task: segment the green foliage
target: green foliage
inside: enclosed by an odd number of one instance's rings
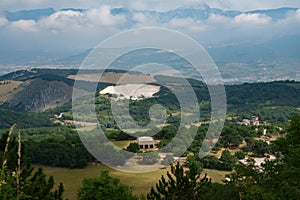
[[[203,168],[203,164],[201,163],[196,155],[189,155],[187,158],[185,165],[187,167],[192,171],[193,171],[198,174],[200,174],[202,172]]]
[[[264,154],[273,152],[272,146],[267,144],[265,141],[261,140],[248,140],[247,145],[248,146],[243,147],[243,150],[247,152],[253,152],[254,154],[255,155],[260,156],[264,156]]]
[[[245,153],[242,151],[237,151],[234,156],[238,159],[241,160],[239,159],[244,159],[245,157]]]
[[[114,139],[118,141],[127,140],[131,140],[136,139],[136,138],[128,134],[123,131],[119,131],[115,132],[115,133],[108,136],[109,139]]]
[[[24,128],[43,127],[48,127],[55,126],[51,120],[50,121],[51,115],[43,113],[41,113],[19,112],[0,108],[0,121],[1,121],[0,125],[0,129],[6,129],[10,127],[12,123],[17,123],[20,128]]]
[[[239,194],[239,192],[237,188],[231,185],[226,185],[218,183],[211,183],[211,185],[196,199],[201,200],[205,199],[210,200],[241,200]]]
[[[99,177],[95,178],[84,179],[82,183],[82,185],[78,190],[78,200],[105,200],[109,199],[114,200],[131,200],[138,199],[132,193],[131,188],[125,185],[121,184],[119,179],[114,178],[110,176],[109,175],[108,171],[102,171],[101,175]]]
[[[75,131],[69,128],[61,127],[56,128],[41,128],[20,130],[24,135],[24,143],[26,146],[26,153],[33,163],[44,164],[44,165],[61,167],[76,168],[82,168],[86,166],[88,162],[92,160],[92,157],[83,145],[79,137]]]
[[[220,163],[217,157],[211,155],[207,155],[207,156],[201,159],[201,161],[203,164],[204,168],[213,169],[218,169],[220,164]]]
[[[250,160],[247,165],[237,165],[233,173],[229,176],[230,180],[227,184],[232,187],[235,187],[239,192],[240,199],[260,199],[264,200],[273,199],[299,199],[300,193],[300,179],[299,181],[300,173],[300,139],[300,118],[298,114],[291,119],[289,131],[286,138],[282,138],[275,142],[275,148],[278,152],[280,156],[274,161],[268,161],[260,167],[255,165],[254,161]]]
[[[1,77],[4,79],[17,80],[22,81],[34,78],[35,77],[36,77],[47,74],[49,75],[53,75],[63,77],[65,77],[69,75],[73,75],[77,74],[78,70],[79,69],[49,69],[35,68],[30,71],[26,70],[21,70],[9,73]]]
[[[232,156],[228,150],[224,150],[226,151],[223,151],[221,156],[220,159],[212,155],[208,155],[200,160],[200,161],[203,165],[204,168],[221,170],[228,171],[232,171],[233,167],[236,163],[237,159],[233,155]]]
[[[226,135],[222,137],[222,141],[220,142],[222,142],[224,147],[227,148],[236,148],[243,142],[243,138],[240,135],[236,134],[226,134]]]
[[[40,168],[36,171],[33,170],[30,163],[26,158],[25,151],[19,151],[19,148],[24,149],[22,144],[16,141],[17,140],[10,134],[11,139],[8,146],[8,151],[7,155],[4,159],[0,156],[1,161],[3,161],[1,170],[0,171],[0,199],[6,200],[29,199],[61,200],[62,200],[62,197],[64,189],[61,183],[58,190],[53,190],[54,182],[53,177],[46,178],[46,176],[43,172],[42,168]],[[3,145],[9,136],[5,132],[0,139],[0,152],[4,151]],[[21,152],[21,159],[13,155],[18,155],[17,152]],[[4,160],[8,159],[7,160],[7,164],[5,164]],[[20,166],[20,170],[17,169]],[[0,155],[4,155],[3,153]],[[20,165],[18,165],[19,161]]]
[[[226,151],[223,151],[220,159],[221,163],[220,163],[219,168],[220,170],[224,170],[231,171],[232,170],[234,165],[235,165],[237,160],[236,159],[228,150],[224,150]]]
[[[298,83],[293,81],[276,81],[278,82],[260,83],[253,83],[251,84],[247,83],[240,85],[230,86],[226,86],[226,88],[228,103],[236,106],[242,110],[246,110],[250,108],[249,105],[264,105],[283,106],[281,105],[290,106],[299,106],[299,101],[296,99],[299,99],[299,88],[295,87]],[[234,97],[240,102],[234,101],[233,97]],[[244,106],[244,108],[241,107]]]
[[[185,173],[183,167],[178,163],[171,166],[171,173],[167,171],[167,179],[163,176],[156,185],[155,188],[153,186],[147,196],[147,200],[180,200],[185,199],[194,200],[201,196],[201,195],[206,189],[209,185],[210,181],[205,175],[202,179],[199,174],[194,171],[190,170]]]
[[[130,143],[130,144],[126,149],[126,150],[131,152],[136,153],[140,151],[140,148],[138,143],[134,142],[135,143]]]

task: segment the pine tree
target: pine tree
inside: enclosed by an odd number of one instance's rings
[[[201,178],[199,173],[195,172],[192,170],[185,172],[183,167],[179,163],[171,166],[171,174],[167,171],[167,180],[163,175],[157,184],[155,188],[152,187],[150,192],[148,193],[147,198],[149,200],[193,200],[198,199],[202,192],[204,192],[206,187],[210,184],[210,180],[205,176]]]
[[[12,134],[13,130],[16,126],[14,124],[8,133],[2,134],[2,137],[0,139],[0,159],[2,156],[2,167],[0,170],[0,184],[0,194],[0,200],[27,199],[33,199],[56,200],[61,200],[63,192],[63,185],[61,184],[58,191],[52,191],[54,184],[54,180],[52,176],[47,181],[46,176],[43,172],[42,167],[33,173],[34,170],[29,161],[24,154],[24,148],[21,142],[21,137],[19,133],[18,137],[18,141]]]

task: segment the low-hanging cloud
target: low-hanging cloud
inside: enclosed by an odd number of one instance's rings
[[[82,27],[84,24],[84,22],[82,18],[83,14],[79,12],[70,10],[66,10],[68,11],[59,11],[49,16],[38,21],[38,23],[41,28],[48,29],[52,31],[68,31],[65,29],[71,29],[82,28]]]
[[[57,11],[51,15],[42,18],[38,20],[22,20],[11,22],[4,17],[0,17],[0,32],[4,32],[8,35],[14,31],[26,35],[35,32],[38,37],[35,40],[45,41],[49,36],[53,40],[57,40],[56,44],[63,44],[67,43],[71,45],[77,40],[76,45],[83,44],[83,48],[89,48],[92,41],[100,41],[111,35],[127,29],[146,26],[153,26],[169,28],[181,31],[197,39],[202,38],[207,44],[217,39],[220,41],[230,39],[237,39],[242,36],[244,37],[272,37],[278,35],[291,34],[296,34],[300,33],[300,10],[290,11],[283,19],[275,20],[265,14],[249,13],[242,13],[234,17],[225,16],[221,14],[215,13],[210,14],[207,18],[203,19],[194,18],[190,17],[178,16],[171,18],[167,21],[163,21],[157,16],[151,16],[150,12],[144,11],[132,11],[132,15],[127,15],[123,13],[112,13],[113,7],[105,5],[95,8],[80,10],[73,9],[65,10],[61,10]],[[12,35],[11,40],[15,40]]]
[[[92,9],[88,10],[84,13],[84,17],[87,17],[89,23],[93,23],[94,25],[107,26],[112,26],[121,24],[125,22],[126,21],[126,17],[122,15],[112,15],[111,13],[111,9],[113,9],[109,6],[102,6],[98,9]]]
[[[26,32],[34,32],[38,31],[38,29],[36,21],[32,20],[17,20],[19,21],[11,22],[10,26],[16,28],[20,29]]]
[[[101,27],[116,26],[125,22],[125,17],[120,15],[115,16],[111,14],[111,8],[108,6],[102,6],[97,9],[89,9],[83,12],[71,10],[65,10],[56,12],[48,17],[42,19],[38,21],[40,26],[46,28],[56,31],[61,31],[65,32],[69,30],[73,30],[84,29],[94,27]]]
[[[239,15],[234,18],[234,22],[240,24],[253,25],[264,25],[269,24],[272,20],[272,18],[264,14],[242,14],[240,15]]]
[[[205,32],[210,30],[211,26],[207,25],[205,21],[203,20],[196,20],[189,18],[174,18],[166,25],[169,26],[171,28],[180,30],[184,30],[192,32]]]
[[[5,17],[1,17],[0,15],[0,27],[3,26],[7,25],[9,23],[7,19]]]

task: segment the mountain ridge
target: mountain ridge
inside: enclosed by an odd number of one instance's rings
[[[193,5],[180,7],[166,11],[144,10],[129,9],[122,7],[116,7],[111,9],[111,14],[116,15],[121,14],[131,16],[136,13],[142,13],[156,17],[160,17],[163,23],[166,19],[170,20],[176,18],[174,17],[181,18],[205,19],[207,19],[210,14],[217,14],[223,16],[230,17],[234,17],[241,14],[265,14],[277,20],[282,18],[290,11],[294,11],[300,8],[287,7],[283,7],[270,9],[256,10],[245,11],[231,10],[225,10],[211,7],[207,4],[195,4]],[[36,21],[44,17],[50,16],[56,12],[63,11],[71,11],[83,13],[88,9],[81,8],[64,8],[56,10],[53,8],[43,8],[39,9],[20,10],[13,12],[5,10],[4,15],[9,21],[28,20],[34,20]]]
[[[7,82],[11,80],[21,80],[23,81],[17,90],[13,91],[11,98],[7,99],[0,107],[13,110],[22,111],[39,112],[64,105],[72,100],[72,95],[74,80],[66,78],[71,74],[76,74],[74,68],[73,70],[69,69],[42,69],[36,71],[36,76],[32,77],[30,73],[25,74],[24,71],[14,72],[20,76],[13,76],[13,73],[0,77]],[[268,103],[271,98],[274,102],[274,106],[291,106],[297,108],[300,106],[299,101],[300,82],[292,81],[274,81],[272,82],[252,83],[248,83],[232,85],[225,85],[226,91],[228,95],[228,102],[234,109],[234,102],[238,99],[240,104],[251,104],[255,101],[261,101]],[[207,90],[203,91],[206,87],[200,82],[189,78],[189,82],[192,84],[201,100],[209,101],[209,95]],[[76,88],[76,90],[80,90],[81,95],[84,96],[90,93],[88,82],[85,82],[87,87],[85,88]],[[99,90],[114,84],[110,83],[101,83],[97,86]],[[170,81],[176,81],[177,79],[173,77],[160,77]],[[249,97],[250,94],[251,98],[249,100],[245,97]],[[165,96],[163,90],[161,96]],[[93,71],[87,71],[87,73],[91,73]],[[159,77],[155,79],[158,81]],[[274,92],[278,90],[279,92]]]

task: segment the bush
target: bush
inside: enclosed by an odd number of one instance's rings
[[[240,160],[240,159],[244,159],[245,157],[245,153],[242,151],[238,151],[235,153],[235,157]]]

